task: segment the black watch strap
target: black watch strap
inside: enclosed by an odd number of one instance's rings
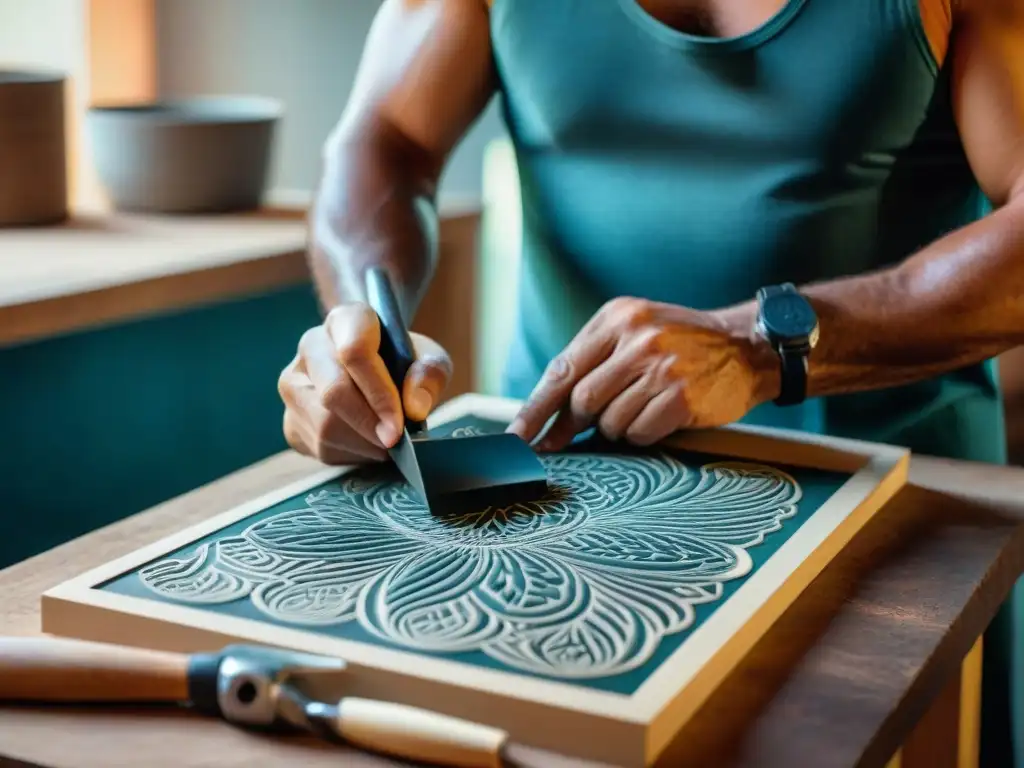
[[[808,360],[813,344],[812,338],[789,338],[781,337],[770,330],[770,323],[764,322],[762,326],[764,335],[778,355],[780,364],[780,392],[774,403],[780,406],[790,406],[800,404],[806,399],[808,383]],[[758,299],[761,306],[759,311],[765,312],[764,303],[777,296],[788,293],[797,294],[797,289],[791,282],[778,285],[772,285],[761,288],[758,293]]]
[[[807,386],[809,348],[805,347],[786,348],[781,346],[777,348],[780,360],[781,370],[779,395],[774,401],[777,406],[789,406],[801,403],[806,398]]]

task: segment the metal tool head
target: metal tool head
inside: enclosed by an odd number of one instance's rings
[[[405,759],[435,763],[441,757],[447,763],[478,767],[501,765],[509,734],[499,729],[396,703],[348,697],[337,690],[332,694],[315,694],[306,686],[345,670],[344,660],[257,646],[232,645],[215,654],[198,654],[190,657],[189,692],[192,705],[204,713],[219,716],[236,725],[261,730],[303,730],[333,742],[342,742]]]
[[[197,654],[191,658],[189,673],[190,698],[199,709],[221,715],[230,722],[251,726],[270,727],[283,720],[299,726],[288,706],[290,699],[286,690],[296,683],[318,677],[336,675],[345,671],[346,663],[341,659],[254,645],[229,645],[216,654]]]
[[[538,500],[548,492],[548,478],[544,467],[534,451],[518,436],[511,434],[497,434],[483,436],[432,438],[428,436],[405,436],[391,454],[406,480],[415,488],[431,512],[437,515],[459,515],[492,507],[501,507]]]
[[[547,477],[543,464],[528,444],[516,435],[509,434],[438,439],[430,437],[422,423],[407,423],[402,438],[389,452],[404,477],[418,492],[431,512],[438,515],[461,514],[494,506],[507,506],[513,503],[535,501],[548,491]],[[379,319],[381,330],[380,355],[398,391],[402,392],[406,377],[416,358],[416,353],[388,274],[383,269],[373,268],[366,272],[367,298]]]

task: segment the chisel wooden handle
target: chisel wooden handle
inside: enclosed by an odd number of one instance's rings
[[[52,702],[180,702],[188,700],[188,671],[189,657],[185,655],[73,640],[41,637],[0,637],[0,700]]]
[[[358,698],[345,698],[338,704],[338,717],[334,730],[347,742],[354,746],[398,757],[456,768],[499,768],[503,765],[502,754],[508,737],[505,732],[495,728],[399,704]]]

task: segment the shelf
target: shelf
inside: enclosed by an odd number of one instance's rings
[[[118,214],[79,215],[60,227],[0,229],[0,348],[100,325],[307,284],[305,201],[293,195],[268,195],[268,208],[249,214],[214,216],[145,216]],[[456,239],[460,251],[475,249],[474,239],[459,222],[477,219],[480,204],[467,200],[441,201],[441,241]]]
[[[18,343],[120,320],[297,285],[309,280],[305,260],[305,225],[299,216],[246,215],[190,217],[80,216],[59,227],[0,230],[0,346]]]

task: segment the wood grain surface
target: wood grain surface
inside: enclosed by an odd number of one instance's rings
[[[906,741],[948,683],[1024,567],[1024,471],[915,457],[910,488],[829,567],[706,706],[693,727],[662,760],[663,765],[812,766],[881,766]],[[0,709],[0,755],[33,765],[89,768],[129,766],[349,766],[367,768],[400,764],[305,738],[275,738],[250,734],[188,713],[133,709],[75,710],[25,707]],[[314,463],[285,453],[135,517],[103,529],[1,572],[0,634],[35,634],[39,627],[39,595],[48,588],[240,501],[294,480],[315,469]],[[521,749],[514,753],[520,766],[584,766],[579,761]]]
[[[0,231],[0,346],[150,314],[297,285],[309,279],[304,257],[305,229],[301,222],[252,216],[194,217],[101,216],[74,218],[62,226]]]
[[[288,288],[310,282],[305,253],[307,237],[303,210],[277,208],[242,215],[171,217],[103,214],[78,216],[57,227],[0,229],[0,347],[117,322]],[[463,378],[454,381],[453,394],[469,391],[472,372],[472,320],[479,213],[462,209],[442,217],[440,232],[442,256],[435,282],[417,317],[416,326],[449,346]]]

